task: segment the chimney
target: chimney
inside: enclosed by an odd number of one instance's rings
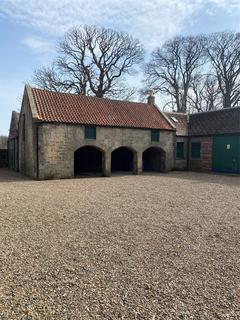
[[[151,90],[150,92],[149,90],[149,95],[147,99],[147,103],[150,105],[154,105],[155,103],[155,98],[153,90]]]

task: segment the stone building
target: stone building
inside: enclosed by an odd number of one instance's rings
[[[148,97],[148,103],[142,103],[113,100],[62,93],[51,92],[26,86],[19,118],[18,139],[19,150],[18,155],[20,172],[37,179],[72,178],[70,177],[94,174],[109,176],[113,172],[126,171],[138,174],[144,171],[156,171],[165,172],[173,169],[174,165],[175,143],[175,128],[173,123],[156,107],[153,96]]]
[[[76,176],[90,175],[109,176],[114,172],[123,171],[138,174],[144,171],[166,172],[173,169],[180,170],[208,171],[240,173],[240,108],[225,109],[188,115],[179,113],[162,113],[155,104],[153,96],[148,96],[148,103],[142,103],[112,100],[100,98],[52,92],[26,86],[24,92],[20,115],[13,111],[8,144],[9,150],[9,163],[10,167],[36,179],[70,178]]]
[[[210,171],[219,172],[240,173],[240,107],[236,108],[222,109],[221,110],[191,114],[190,115],[177,113],[167,113],[167,115],[176,127],[176,148],[175,169],[186,169],[196,171]]]
[[[12,114],[10,126],[8,142],[8,156],[9,168],[18,171],[18,127],[19,117],[19,113],[15,111],[13,111]]]
[[[8,141],[8,137],[4,136],[0,136],[0,165],[1,169],[3,167],[7,167],[8,165],[8,146],[7,148]]]
[[[174,125],[176,128],[176,135],[175,142],[176,142],[175,149],[175,156],[174,169],[179,170],[187,170],[188,168],[188,152],[189,154],[188,145],[188,115],[183,113],[177,113],[175,112],[171,113],[167,112],[165,114]]]

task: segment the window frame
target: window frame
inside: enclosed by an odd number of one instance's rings
[[[84,138],[87,139],[96,140],[96,127],[94,126],[85,126],[84,129]]]
[[[194,141],[192,142],[191,143],[191,159],[197,160],[201,159],[201,142],[199,141]],[[196,156],[194,153],[195,152],[196,154],[196,149],[194,149],[193,145],[199,145],[199,148],[197,149],[199,153],[200,154]]]
[[[158,129],[151,129],[151,142],[159,142],[160,136],[160,130]]]
[[[176,147],[176,159],[180,160],[184,160],[185,158],[185,142],[181,141],[178,141]],[[179,151],[178,146],[181,145],[182,147],[182,149],[180,149],[181,153],[179,156]]]

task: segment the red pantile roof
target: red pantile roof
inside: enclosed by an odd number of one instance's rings
[[[144,103],[122,101],[78,95],[63,93],[58,93],[40,89],[32,88],[32,93],[39,121],[73,124],[98,125],[101,126],[122,127],[137,128],[151,128],[171,130],[174,129],[162,113],[155,106]]]

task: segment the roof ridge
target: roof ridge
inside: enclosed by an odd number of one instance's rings
[[[171,114],[184,115],[186,115],[187,117],[188,113],[176,112],[165,112],[163,113]]]
[[[231,111],[233,110],[240,109],[240,105],[239,107],[234,107],[224,108],[216,110],[211,110],[202,112],[198,112],[190,114],[188,115],[193,116],[204,114],[207,114],[217,112]]]
[[[78,97],[79,96],[89,98],[91,99],[102,100],[116,102],[120,103],[118,102],[130,103],[139,104],[148,105],[148,103],[147,102],[135,101],[124,100],[112,99],[105,97],[90,96],[81,94],[65,92],[59,92],[45,89],[41,88],[34,87],[28,86],[33,90],[38,90],[46,92],[53,94],[58,94],[63,95],[74,96]]]

